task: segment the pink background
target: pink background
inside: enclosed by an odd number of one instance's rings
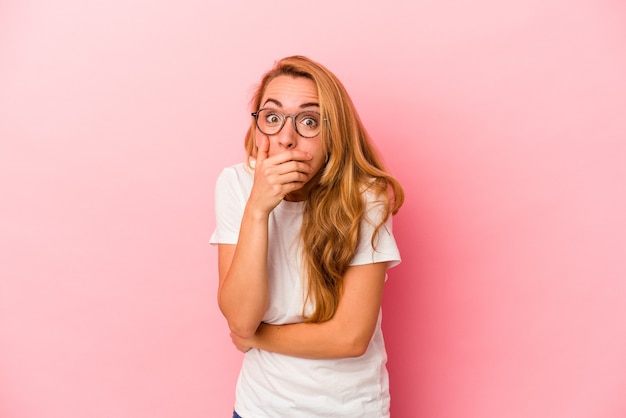
[[[229,417],[241,355],[231,347],[227,327],[216,306],[216,250],[207,244],[214,225],[212,198],[214,181],[222,167],[243,159],[242,137],[249,121],[247,104],[254,84],[276,59],[295,53],[307,55],[327,65],[343,80],[389,166],[406,187],[407,202],[394,224],[405,262],[391,272],[384,300],[384,323],[390,360],[394,417],[479,418],[558,417],[626,417],[626,5],[618,0],[432,1],[185,1],[3,0],[0,11],[0,416],[10,418]]]

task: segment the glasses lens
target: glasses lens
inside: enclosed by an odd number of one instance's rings
[[[316,112],[309,112],[298,113],[295,117],[296,125],[296,129],[299,134],[305,137],[313,137],[319,134],[321,126],[320,123],[320,114]]]
[[[286,115],[293,118],[296,131],[300,135],[304,137],[311,138],[317,136],[320,132],[321,128],[320,121],[321,118],[319,112],[310,111],[306,111],[293,115]],[[258,111],[256,119],[259,130],[266,135],[273,135],[279,132],[283,127],[286,116],[281,112],[274,109],[266,108]]]
[[[258,112],[257,121],[258,126],[261,131],[262,132],[267,135],[272,135],[276,133],[281,129],[284,122],[284,116],[279,112],[273,109],[263,109]]]

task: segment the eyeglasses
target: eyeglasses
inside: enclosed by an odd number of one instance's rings
[[[255,118],[258,129],[265,135],[276,135],[283,127],[287,117],[291,117],[295,131],[301,136],[307,138],[312,138],[318,135],[321,130],[321,117],[320,113],[313,111],[305,111],[295,114],[285,114],[275,109],[269,108],[265,108],[250,114]]]

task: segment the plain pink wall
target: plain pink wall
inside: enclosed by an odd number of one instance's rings
[[[589,0],[406,2],[345,1],[283,2],[165,1],[4,0],[0,5],[0,410],[2,418],[229,417],[240,356],[231,346],[227,328],[216,306],[216,250],[207,244],[213,225],[213,183],[222,167],[243,159],[242,137],[249,121],[247,103],[257,78],[281,56],[305,54],[326,64],[343,80],[389,166],[406,187],[407,202],[394,223],[405,262],[391,272],[383,305],[395,417],[473,418],[560,417],[616,418],[626,416],[626,162],[626,8],[622,2]]]

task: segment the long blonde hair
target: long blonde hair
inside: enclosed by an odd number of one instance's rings
[[[251,101],[252,112],[257,112],[266,87],[271,80],[281,75],[310,78],[316,85],[322,120],[320,139],[327,158],[317,185],[312,189],[304,209],[302,228],[300,233],[304,272],[307,283],[306,299],[314,303],[314,311],[306,320],[310,322],[322,322],[331,319],[335,313],[343,290],[343,276],[354,256],[359,238],[360,224],[365,214],[364,189],[373,192],[385,204],[381,223],[376,226],[372,242],[374,246],[377,233],[389,216],[398,212],[404,200],[404,193],[398,181],[387,172],[381,159],[364,127],[346,90],[334,74],[321,65],[303,56],[291,56],[278,61],[271,70],[264,75]],[[256,126],[253,119],[245,138],[245,146],[249,161],[256,156]]]

